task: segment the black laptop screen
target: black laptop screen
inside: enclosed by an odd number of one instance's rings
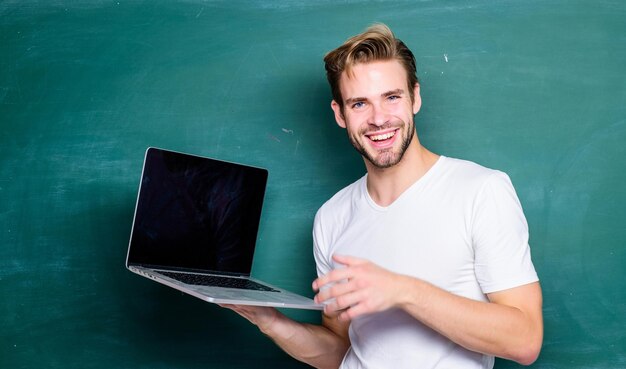
[[[246,166],[157,149],[151,148],[147,152],[137,205],[128,258],[128,265],[137,265],[223,272],[237,274],[249,274],[257,236],[268,174],[265,169]]]

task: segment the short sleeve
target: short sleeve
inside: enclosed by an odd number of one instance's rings
[[[530,248],[528,242],[529,236],[527,223],[520,202],[509,178],[505,173],[495,171],[486,181],[478,193],[473,205],[472,224],[472,239],[475,255],[475,274],[484,293],[489,293],[508,289],[534,282],[539,280],[531,259]]]
[[[313,226],[313,251],[314,257],[316,264],[316,268],[318,277],[327,274],[331,269],[331,265],[328,256],[328,246],[324,236],[324,233],[322,227],[322,220],[321,209],[316,214]]]

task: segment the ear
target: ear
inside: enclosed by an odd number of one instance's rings
[[[346,128],[346,124],[345,119],[343,115],[342,110],[339,104],[334,100],[332,100],[331,105],[331,107],[334,112],[335,118],[338,125],[343,128]]]
[[[421,107],[422,102],[420,92],[420,88],[419,83],[416,83],[414,87],[414,94],[413,109],[413,113],[414,115],[418,113]]]

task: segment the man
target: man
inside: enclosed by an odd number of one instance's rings
[[[421,106],[420,89],[415,73],[415,60],[410,50],[383,25],[375,25],[325,56],[326,69],[333,96],[332,107],[337,123],[346,130],[351,143],[364,158],[367,175],[339,192],[319,209],[314,222],[314,252],[319,278],[312,282],[316,301],[326,303],[321,326],[297,323],[271,308],[229,306],[257,326],[283,349],[297,359],[319,368],[492,368],[494,355],[526,364],[534,363],[540,350],[543,334],[541,289],[530,256],[527,225],[514,189],[505,174],[470,162],[439,156],[423,147],[415,133],[414,118]]]

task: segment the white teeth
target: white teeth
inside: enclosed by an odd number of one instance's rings
[[[374,141],[386,140],[394,136],[395,135],[395,131],[384,134],[370,136],[370,139]]]

